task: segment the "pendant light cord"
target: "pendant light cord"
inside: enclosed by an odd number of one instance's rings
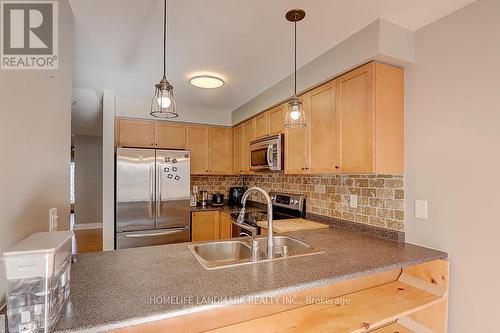
[[[166,79],[166,30],[167,10],[167,0],[164,0],[164,9],[163,36],[163,78]]]
[[[294,54],[295,60],[294,65],[295,69],[294,76],[294,89],[295,97],[297,94],[297,14],[295,14],[294,29],[295,27],[294,38]]]

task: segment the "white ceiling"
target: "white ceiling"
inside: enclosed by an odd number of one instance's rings
[[[210,112],[214,110],[228,114],[232,111],[290,74],[293,69],[293,25],[285,20],[284,15],[287,10],[297,7],[305,10],[308,16],[298,25],[298,62],[301,67],[378,18],[382,18],[414,31],[474,1],[470,0],[238,0],[168,0],[168,70],[167,77],[173,85],[179,112],[191,112],[191,119],[201,112]],[[149,102],[152,96],[154,84],[162,77],[162,0],[70,0],[75,16],[75,39],[74,88],[94,89],[98,94],[104,89],[114,89],[118,98]],[[227,84],[223,87],[215,90],[204,90],[190,86],[188,78],[201,73],[220,74]],[[136,111],[147,117],[148,109]]]

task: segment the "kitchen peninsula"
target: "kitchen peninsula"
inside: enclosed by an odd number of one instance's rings
[[[354,317],[349,317],[348,327],[337,330],[344,332],[366,332],[377,327],[395,323],[400,318],[402,324],[425,325],[439,332],[444,332],[447,299],[448,271],[446,253],[400,242],[389,241],[355,234],[349,231],[333,227],[326,229],[290,233],[289,235],[324,251],[316,255],[251,264],[214,270],[205,270],[190,252],[186,243],[175,244],[81,255],[72,268],[72,289],[70,299],[55,328],[55,332],[100,332],[109,330],[119,332],[197,332],[211,330],[225,332],[249,332],[260,325],[269,325],[267,318],[292,316],[285,321],[294,326],[294,320],[308,320],[316,313],[321,317],[314,319],[318,327],[335,327],[336,310],[345,306],[348,315],[354,308],[359,313]],[[335,299],[343,295],[352,303],[342,305],[312,304],[319,300]],[[362,304],[368,304],[371,309],[366,314]],[[279,303],[262,306],[273,300]]]

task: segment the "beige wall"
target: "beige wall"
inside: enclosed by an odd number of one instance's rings
[[[48,208],[58,207],[60,218],[60,229],[68,228],[69,200],[70,123],[71,90],[72,78],[72,40],[73,16],[69,3],[65,0],[61,0],[59,8],[59,70],[0,70],[0,253],[16,242],[34,232],[48,230]],[[4,290],[3,269],[0,269],[0,307],[3,302]]]
[[[75,154],[74,158],[75,166],[75,203],[74,207],[75,213],[75,224],[96,223],[102,223],[102,137],[96,136],[77,135],[75,138]]]
[[[406,221],[407,241],[444,250],[449,253],[451,266],[449,333],[498,332],[498,301],[500,297],[499,275],[500,271],[498,257],[500,253],[500,221],[496,209],[500,202],[500,0],[480,0],[416,32],[416,62],[406,71],[406,170],[407,216]],[[429,200],[429,220],[421,220],[414,218],[414,199]]]

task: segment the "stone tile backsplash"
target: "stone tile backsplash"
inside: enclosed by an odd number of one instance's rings
[[[243,186],[243,177],[239,176],[229,175],[191,175],[191,187],[196,186],[198,187],[198,191],[207,191],[210,199],[212,194],[217,193],[223,193],[226,200],[229,196],[229,188],[237,186]]]
[[[267,191],[276,191],[288,193],[303,193],[306,197],[306,207],[308,212],[325,216],[402,231],[404,227],[404,180],[402,175],[384,175],[362,174],[338,175],[287,175],[275,173],[271,174],[236,176],[191,176],[191,185],[197,185],[200,190],[205,190],[210,193],[221,192],[228,196],[228,191],[231,186],[261,187]],[[350,207],[350,194],[357,194],[357,208]],[[258,195],[252,195],[251,200],[263,202],[263,198]]]

